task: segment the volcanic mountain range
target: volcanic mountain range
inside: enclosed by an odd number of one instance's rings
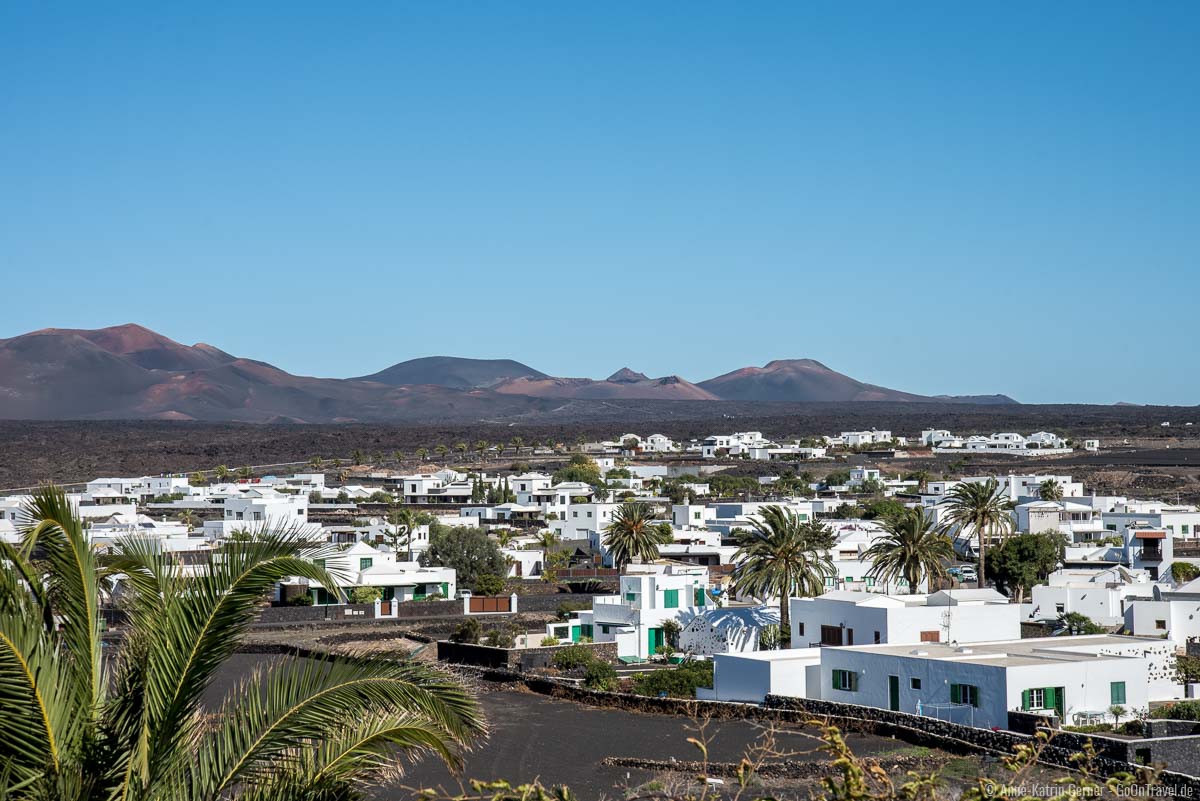
[[[1016,403],[1006,396],[923,396],[859,382],[810,359],[773,361],[762,367],[746,367],[696,384],[674,375],[654,379],[625,367],[603,380],[554,377],[514,360],[487,360],[438,356],[407,360],[370,375],[346,379],[295,376],[262,361],[236,357],[208,344],[185,345],[138,325],[129,324],[100,329],[44,329],[0,341],[0,419],[163,419],[258,422],[338,422],[342,421],[409,422],[445,419],[492,419],[561,411],[564,403],[594,404],[609,401],[688,401],[897,402]]]

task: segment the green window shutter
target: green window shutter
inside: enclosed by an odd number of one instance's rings
[[[441,592],[444,597],[449,597],[449,586],[448,582],[443,582],[441,585]]]
[[[671,590],[664,590],[664,608],[679,608],[679,592],[676,588]]]
[[[1110,702],[1115,705],[1126,703],[1126,686],[1124,681],[1119,682],[1110,682]]]
[[[425,585],[419,584],[414,587],[414,593],[413,595],[414,599],[419,600],[426,598],[426,590]]]
[[[630,592],[625,594],[625,600],[632,602],[636,600],[636,593]]]
[[[1027,689],[1022,691],[1022,711],[1028,711],[1030,708],[1030,691]]]
[[[705,594],[704,590],[700,588],[696,588],[694,591],[694,606],[705,606]]]
[[[368,569],[372,567],[373,563],[373,558],[360,558],[359,562],[360,564],[359,569],[360,571]]]
[[[1044,688],[1044,705],[1046,709],[1056,709],[1056,688]]]
[[[951,703],[961,703],[961,685],[955,684],[951,684],[950,689]]]

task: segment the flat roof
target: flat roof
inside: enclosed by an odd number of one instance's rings
[[[1052,663],[1126,659],[1136,655],[1128,652],[1144,645],[1148,652],[1155,646],[1162,647],[1167,641],[1155,638],[1101,634],[1095,635],[1063,636],[967,643],[922,643],[851,646],[827,646],[820,650],[876,653],[893,656],[1000,666],[1038,665]],[[1116,653],[1110,649],[1122,649],[1126,653]]]
[[[713,659],[737,659],[774,662],[779,661],[802,661],[816,663],[820,663],[822,648],[805,648],[801,649],[786,649],[736,653],[717,654]]]

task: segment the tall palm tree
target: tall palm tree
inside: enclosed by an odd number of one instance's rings
[[[358,449],[353,449],[351,456],[351,460],[355,466],[360,466],[366,457],[362,450]]]
[[[930,479],[929,471],[919,470],[910,473],[905,476],[905,480],[913,480],[917,481],[917,487],[918,491],[923,493],[927,488],[928,483]]]
[[[614,509],[612,522],[605,528],[605,543],[615,567],[622,569],[634,559],[639,558],[645,561],[653,561],[659,557],[658,545],[670,543],[671,539],[670,533],[665,533],[654,521],[654,517],[651,507],[643,502],[626,502]]]
[[[1060,484],[1054,479],[1046,479],[1039,484],[1039,496],[1041,500],[1048,501],[1060,501],[1063,497],[1063,490]]]
[[[418,524],[416,515],[412,508],[403,507],[390,512],[388,516],[389,523],[394,527],[388,538],[393,550],[398,552],[400,544],[404,544],[407,549],[407,558],[410,563],[413,559],[413,535]]]
[[[398,466],[402,461],[405,456],[401,450],[394,450],[392,453],[392,457]]]
[[[249,466],[245,466],[238,468],[237,473],[238,478],[244,480],[250,480],[253,476],[253,469]]]
[[[324,464],[322,457],[318,455],[313,455],[308,461],[308,467],[314,470],[321,470]]]
[[[483,727],[476,703],[464,689],[444,675],[415,663],[335,657],[319,659],[286,656],[251,674],[216,706],[205,701],[226,662],[237,650],[274,584],[292,575],[332,588],[337,579],[300,552],[306,545],[295,531],[261,532],[225,548],[202,573],[183,576],[172,558],[147,540],[126,537],[102,563],[62,490],[46,486],[35,493],[25,509],[26,523],[20,544],[0,543],[0,625],[0,796],[12,799],[106,799],[194,801],[357,798],[366,782],[391,779],[402,758],[433,753],[453,765]],[[123,575],[128,622],[123,645],[102,651],[99,603],[103,587],[116,575]]]
[[[424,462],[428,455],[428,449],[424,447],[420,447],[416,449],[415,454],[419,461]]]
[[[445,457],[449,450],[447,446],[440,443],[433,449],[438,458],[444,461]]]
[[[203,472],[197,471],[190,474],[189,479],[189,485],[198,487],[206,484],[207,480]]]
[[[193,530],[197,521],[197,517],[194,511],[190,509],[185,509],[178,514],[179,521],[186,526],[187,532],[190,534]]]
[[[944,519],[945,531],[956,527],[961,534],[968,536],[973,532],[979,537],[979,565],[976,585],[979,589],[985,585],[986,550],[990,539],[1005,536],[1013,530],[1013,521],[1010,512],[1013,506],[995,478],[990,478],[985,482],[963,482],[955,485],[945,497],[946,515]]]
[[[232,474],[230,470],[227,466],[222,464],[217,466],[213,471],[214,475],[219,483],[224,483],[228,481]]]
[[[537,538],[538,545],[547,550],[554,548],[559,543],[559,539],[557,535],[554,531],[548,529],[538,533]]]
[[[861,555],[860,560],[874,562],[868,576],[890,583],[901,577],[907,581],[910,594],[916,594],[922,577],[938,578],[946,575],[946,562],[954,560],[953,542],[919,509],[908,509],[886,520],[883,525],[885,534]]]
[[[515,436],[511,438],[511,443],[516,452],[516,453],[519,458],[524,442],[523,437],[519,436]]]
[[[489,443],[485,440],[476,440],[474,444],[474,449],[476,452],[480,461],[483,461],[485,453],[489,446]]]
[[[458,453],[460,461],[465,461],[466,454],[468,450],[468,446],[466,442],[459,442],[454,445],[454,450]]]
[[[737,538],[738,550],[734,556],[733,586],[738,593],[764,598],[775,597],[779,599],[781,637],[790,641],[789,599],[794,596],[815,596],[824,592],[825,578],[837,575],[830,552],[835,543],[834,533],[823,523],[802,520],[796,513],[777,505],[762,507],[757,517],[751,519],[751,530],[741,530]]]

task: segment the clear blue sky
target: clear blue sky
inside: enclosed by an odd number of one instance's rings
[[[697,380],[774,358],[813,357],[860,379],[917,392],[1006,392],[1024,401],[1200,403],[1200,3],[839,3],[283,2],[254,4],[50,3],[13,0],[0,5],[0,337],[49,326],[90,328],[134,320],[185,342],[204,341],[308,375],[351,376],[424,354],[518,358],[548,373],[602,377],[622,366]]]

